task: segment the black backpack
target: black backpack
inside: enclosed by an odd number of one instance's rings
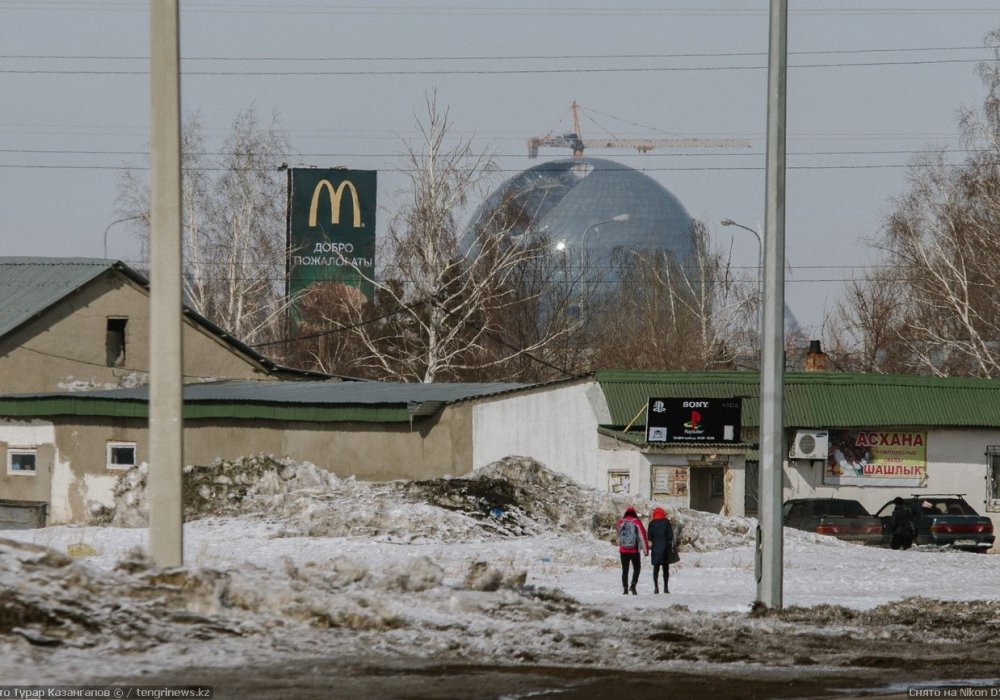
[[[638,528],[634,521],[627,519],[620,524],[618,533],[619,545],[624,548],[629,549],[638,549],[638,545],[639,535]]]

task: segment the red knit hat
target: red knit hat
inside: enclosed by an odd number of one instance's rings
[[[656,520],[659,519],[664,519],[667,517],[664,509],[660,507],[655,507],[652,512],[652,519]]]

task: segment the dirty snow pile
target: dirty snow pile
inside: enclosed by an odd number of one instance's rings
[[[184,510],[187,521],[214,516],[250,516],[282,523],[281,536],[338,537],[366,537],[392,542],[416,543],[449,540],[474,541],[503,537],[589,533],[601,539],[614,537],[614,524],[627,505],[634,504],[640,513],[651,513],[652,501],[616,496],[583,486],[529,458],[509,457],[475,471],[468,477],[374,483],[340,478],[308,462],[300,463],[263,454],[232,461],[220,460],[208,466],[186,467],[184,478]],[[753,522],[745,518],[731,518],[682,509],[671,509],[679,550],[709,551],[748,542],[753,532]],[[122,527],[145,527],[147,520],[145,504],[146,470],[143,465],[129,470],[118,481],[111,524]]]
[[[650,567],[645,559],[638,596],[622,596],[617,548],[609,543],[610,526],[627,504],[624,499],[583,487],[531,460],[511,457],[465,477],[375,484],[337,478],[318,467],[260,455],[185,471],[184,567],[162,569],[148,562],[145,521],[144,472],[139,468],[122,475],[110,523],[5,532],[0,542],[0,673],[7,683],[77,681],[198,665],[235,666],[312,656],[349,657],[361,650],[387,658],[418,657],[442,662],[553,664],[665,670],[744,662],[781,666],[800,656],[838,667],[858,663],[864,645],[930,643],[987,642],[1000,615],[1000,557],[866,548],[813,534],[785,531],[785,603],[819,607],[770,615],[748,615],[754,596],[752,521],[683,510],[671,514],[681,533],[681,563],[671,567],[670,595],[650,595]],[[651,502],[635,501],[638,511],[649,514]]]

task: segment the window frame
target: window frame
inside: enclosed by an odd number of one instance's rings
[[[105,341],[106,359],[106,366],[114,368],[120,368],[126,366],[127,350],[127,329],[129,320],[127,316],[111,316],[106,319]],[[114,357],[110,356],[112,348],[111,341],[113,335],[116,338],[118,354]]]
[[[725,470],[719,470],[709,474],[710,485],[709,483],[710,498],[725,498]]]
[[[7,474],[13,476],[30,476],[34,477],[37,473],[38,466],[37,461],[37,448],[33,447],[8,447],[6,456]],[[34,468],[30,470],[21,469],[13,470],[13,458],[14,454],[31,455],[33,459]]]
[[[986,477],[985,510],[988,512],[1000,512],[1000,445],[988,445],[985,453],[987,458],[986,469]]]
[[[631,470],[611,469],[607,471],[608,477],[608,492],[619,494],[631,494]]]
[[[106,469],[114,471],[124,471],[137,465],[137,443],[128,441],[108,441],[106,444],[106,459],[105,461]],[[114,448],[131,448],[133,453],[133,460],[131,464],[121,464],[112,462],[112,456]]]

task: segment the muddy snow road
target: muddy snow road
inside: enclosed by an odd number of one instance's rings
[[[647,630],[621,636],[622,627],[635,621],[610,618],[597,639],[576,638],[574,643],[613,648],[642,657],[635,663],[610,662],[600,655],[576,656],[577,666],[558,665],[568,650],[556,640],[534,658],[479,658],[463,652],[433,661],[406,655],[357,654],[358,650],[380,646],[364,636],[353,639],[355,653],[250,663],[240,667],[195,667],[144,675],[133,672],[102,677],[101,683],[157,685],[197,684],[214,686],[216,698],[507,698],[550,697],[604,700],[609,697],[652,698],[740,698],[905,697],[908,689],[941,688],[951,681],[984,692],[1000,692],[996,658],[1000,651],[996,632],[1000,605],[936,604],[910,599],[889,610],[876,609],[862,615],[844,608],[796,609],[764,614],[688,617],[684,625],[644,620]],[[458,634],[454,642],[476,644]]]

